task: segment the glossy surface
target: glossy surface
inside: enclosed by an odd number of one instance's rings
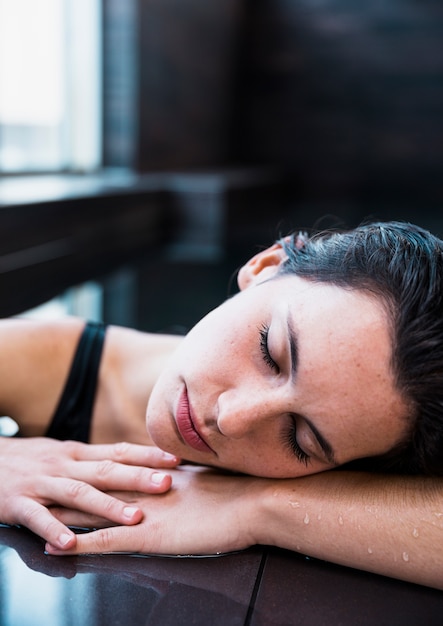
[[[260,551],[209,558],[182,559],[120,555],[70,557],[51,557],[44,554],[42,542],[23,529],[1,527],[0,535],[0,625],[5,626],[53,626],[76,625],[89,626],[102,624],[108,626],[145,624],[174,625],[184,624],[210,625],[244,624],[246,619],[261,559]]]
[[[406,583],[386,577],[378,576],[274,549],[265,564],[250,626],[271,626],[295,624],[306,626],[418,626],[441,626],[443,611],[443,592],[421,586]]]
[[[379,624],[440,626],[443,612],[443,593],[430,589],[333,565],[280,550],[259,547],[235,554],[211,558],[141,557],[126,555],[89,556],[60,558],[44,555],[42,541],[23,529],[0,527],[0,626],[112,626],[134,624],[169,626],[194,625],[229,626],[233,625],[274,626],[297,624],[317,626],[335,624],[350,626]]]

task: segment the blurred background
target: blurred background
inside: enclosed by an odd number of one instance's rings
[[[0,0],[0,315],[62,315],[69,313],[149,330],[185,330],[235,290],[235,271],[243,261],[288,230],[355,225],[364,219],[408,219],[443,235],[443,5],[441,0],[374,0],[365,3],[348,0],[43,0]]]

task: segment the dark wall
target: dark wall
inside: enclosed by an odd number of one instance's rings
[[[219,260],[199,259],[199,245],[205,246],[205,236],[193,235],[194,256],[162,257],[155,266],[150,263],[139,273],[141,292],[139,317],[149,328],[158,323],[188,325],[224,297],[226,286],[235,267],[260,245],[271,241],[282,218],[293,227],[311,227],[326,215],[320,226],[341,223],[351,226],[366,218],[410,219],[443,235],[443,2],[437,0],[222,0],[104,0],[105,38],[105,164],[129,165],[139,172],[181,170],[217,171],[222,176],[239,167],[269,166],[284,182],[284,194],[276,193],[277,185],[265,196],[257,185],[261,169],[232,201],[231,194],[214,192],[223,225]],[[205,183],[203,174],[201,190],[185,182],[173,195],[176,218],[205,211]],[[167,286],[179,276],[182,278],[171,303]]]
[[[241,4],[238,0],[209,1],[205,0],[139,0],[140,18],[139,28],[140,48],[140,114],[138,168],[145,171],[151,168],[204,167],[219,166],[227,163],[229,131],[233,102],[233,69],[235,64],[238,40],[238,28]]]
[[[248,0],[238,70],[236,131],[233,138],[233,158],[258,162],[275,162],[289,166],[296,172],[300,191],[300,203],[320,204],[322,209],[348,204],[365,212],[384,208],[403,217],[441,209],[443,197],[442,173],[443,161],[443,3],[439,0],[374,0],[367,2],[344,0]]]
[[[242,0],[224,0],[217,2],[202,0],[104,0],[104,66],[105,163],[109,165],[128,165],[141,172],[162,170],[216,167],[228,164],[231,119],[233,114],[233,83],[242,10]]]
[[[107,110],[114,113],[112,132],[105,135],[114,139],[111,162],[127,161],[140,171],[214,167],[252,163],[279,164],[294,172],[301,201],[325,204],[350,204],[368,209],[373,205],[435,210],[442,205],[443,187],[440,182],[443,154],[443,5],[440,0],[374,0],[368,3],[345,0],[226,0],[215,2],[201,0],[105,0],[105,17],[112,26],[107,42],[108,79],[105,88]]]

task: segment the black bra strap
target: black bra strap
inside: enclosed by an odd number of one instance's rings
[[[80,339],[63,393],[50,425],[46,433],[47,437],[64,440],[69,439],[85,442],[89,442],[90,427],[96,391],[99,367],[105,338],[106,327],[103,323],[88,322],[85,327]]]

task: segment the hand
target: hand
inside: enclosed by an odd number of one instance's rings
[[[147,466],[170,469],[177,465],[178,459],[156,448],[124,443],[104,445],[91,445],[69,441],[62,442],[46,438],[12,439],[0,437],[0,522],[13,525],[23,525],[58,548],[65,549],[75,546],[78,536],[54,516],[50,506],[56,505],[91,514],[119,524],[137,524],[143,518],[143,511],[135,504],[128,505],[124,500],[103,492],[113,490],[132,490],[152,494],[164,493],[171,487],[171,475],[151,469]]]
[[[130,528],[121,526],[102,529],[78,536],[76,545],[67,550],[62,551],[47,543],[46,549],[51,555],[70,554],[123,552],[155,554],[189,555],[212,554],[239,550],[255,544],[254,529],[258,514],[257,494],[262,488],[263,479],[252,477],[221,474],[207,468],[183,466],[172,472],[174,485],[169,492],[157,497],[135,493],[130,500],[132,505],[141,508],[145,514],[141,523]],[[100,521],[80,517],[72,511],[58,510],[55,514],[67,524],[95,524]],[[129,494],[119,494],[119,496],[129,498]]]

